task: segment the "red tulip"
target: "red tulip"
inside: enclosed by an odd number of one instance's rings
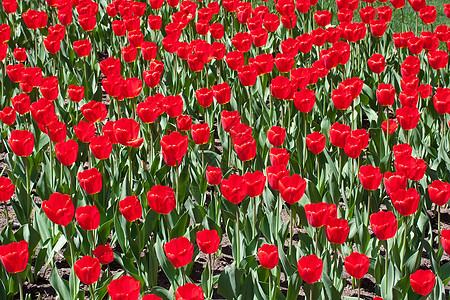
[[[135,280],[132,276],[124,275],[119,278],[114,280],[113,280],[108,284],[107,289],[108,293],[112,300],[121,300],[125,299],[130,300],[138,300],[140,293],[141,285],[139,280]]]
[[[422,7],[419,12],[419,16],[424,23],[427,24],[431,24],[435,22],[436,18],[437,11],[435,6],[431,5],[427,5],[423,7]]]
[[[230,102],[231,98],[231,88],[227,82],[226,82],[212,86],[213,93],[215,100],[216,98],[217,103],[223,105]]]
[[[311,111],[314,106],[315,102],[315,92],[312,90],[306,89],[302,89],[299,91],[294,93],[294,104],[296,108],[300,111],[304,113],[307,113]]]
[[[329,206],[328,204],[323,202],[318,202],[320,203],[316,203],[306,204],[304,208],[305,210],[306,217],[311,226],[318,228],[323,226],[326,224],[329,213]]]
[[[431,67],[436,70],[443,69],[448,64],[449,56],[447,52],[445,51],[431,51],[427,53],[427,55],[428,61]]]
[[[332,15],[330,11],[326,10],[322,11],[316,11],[314,14],[314,18],[318,26],[323,27],[325,27],[331,23]]]
[[[34,30],[39,28],[43,28],[46,27],[48,19],[47,13],[45,11],[41,11],[29,10],[28,11],[23,13],[22,16],[25,23],[27,27]]]
[[[80,121],[77,126],[74,126],[74,132],[78,139],[83,142],[88,144],[95,135],[95,127],[94,123],[90,123],[85,121]]]
[[[233,143],[234,149],[238,157],[241,161],[248,161],[256,157],[256,142],[254,138],[250,135],[243,135],[245,136],[241,136],[233,138]]]
[[[220,238],[217,231],[215,230],[211,230],[205,229],[196,233],[196,240],[197,244],[202,252],[206,254],[212,254],[217,252],[219,248],[220,242]]]
[[[411,287],[413,291],[420,295],[425,296],[429,294],[433,289],[435,284],[435,275],[429,270],[423,270],[419,269],[419,270],[415,272],[410,275],[410,281]]]
[[[274,61],[277,68],[280,73],[289,73],[293,67],[295,63],[295,58],[289,54],[278,53]]]
[[[369,190],[376,190],[380,186],[383,176],[380,171],[379,167],[374,167],[370,165],[366,165],[368,166],[361,166],[359,172],[359,179],[364,189]]]
[[[70,166],[71,165],[76,161],[78,153],[78,144],[75,140],[71,139],[69,139],[69,140],[65,142],[61,142],[55,145],[55,153],[57,158],[61,163],[62,164],[66,166]]]
[[[186,237],[182,237],[173,239],[169,242],[165,243],[163,247],[166,255],[168,259],[172,264],[175,268],[179,268],[188,265],[192,260],[194,248],[192,244]]]
[[[232,174],[228,179],[223,179],[221,183],[221,191],[224,198],[234,204],[239,204],[245,197],[247,193],[247,185],[245,180],[243,176],[240,176],[236,174]]]
[[[102,265],[111,263],[114,259],[114,254],[108,242],[107,245],[98,245],[95,250],[91,250],[92,254],[97,258]]]
[[[37,102],[33,102],[30,107],[30,110],[33,118],[35,119],[37,123],[42,125],[45,127],[53,122],[57,120],[57,116],[55,112],[54,103],[44,98],[40,98]]]
[[[255,85],[257,77],[256,69],[252,66],[250,65],[246,65],[238,68],[238,76],[240,81],[243,86],[251,86]]]
[[[306,137],[306,142],[308,149],[312,152],[317,155],[323,151],[325,147],[326,139],[325,135],[322,134],[318,132],[313,132]]]
[[[353,277],[357,279],[361,279],[368,272],[370,260],[369,259],[365,254],[361,254],[356,252],[352,252],[349,256],[345,258],[344,263],[345,268],[348,273]]]
[[[100,277],[101,269],[100,263],[98,259],[87,255],[74,263],[74,269],[75,273],[80,280],[83,284],[91,285],[97,281]]]
[[[163,158],[167,165],[172,166],[176,166],[180,164],[182,159],[185,154],[187,150],[188,142],[188,137],[183,135],[178,132],[172,132],[172,133],[163,137],[160,142]]]
[[[267,136],[270,143],[271,144],[275,147],[279,147],[284,143],[285,139],[286,129],[283,128],[278,126],[272,126],[267,132]]]
[[[75,208],[71,198],[69,195],[67,195],[55,192],[50,196],[49,200],[44,200],[42,204],[42,209],[49,219],[54,223],[58,225],[66,226],[72,221],[75,212]]]
[[[192,283],[186,283],[185,285],[181,286],[179,286],[175,292],[175,300],[203,300],[204,298],[204,294],[202,288]]]
[[[269,13],[267,15],[266,13],[263,19],[263,26],[270,32],[274,32],[278,30],[280,23],[280,19],[278,15],[277,14],[273,14]]]
[[[286,176],[279,180],[279,188],[281,196],[287,203],[292,204],[296,203],[301,199],[305,191],[306,187],[306,180],[302,179],[299,174],[295,174],[291,176]]]
[[[210,30],[211,35],[214,39],[221,40],[224,35],[224,26],[220,23],[213,23],[212,25],[211,23]]]
[[[390,194],[391,199],[396,209],[402,216],[406,216],[414,214],[417,211],[420,199],[420,196],[414,188],[407,189],[409,190],[400,189]]]
[[[195,91],[195,93],[197,100],[201,106],[205,108],[210,106],[212,104],[213,100],[214,93],[213,90],[206,88],[202,88],[200,89]]]
[[[392,134],[397,130],[398,126],[397,122],[395,120],[391,119],[389,119],[389,134]],[[384,133],[387,134],[387,121],[383,121],[381,127]]]
[[[89,40],[87,39],[83,40],[76,41],[73,43],[73,47],[76,53],[79,57],[85,57],[89,55],[91,51],[91,44]]]
[[[111,153],[113,144],[108,136],[104,135],[100,135],[102,136],[95,136],[91,138],[89,146],[92,153],[97,159],[108,159]]]
[[[206,169],[206,177],[208,184],[213,185],[218,185],[221,183],[222,177],[222,170],[219,168],[208,166]]]
[[[329,216],[325,225],[325,231],[327,239],[330,243],[339,244],[343,244],[346,240],[348,236],[349,232],[349,225],[347,220]]]
[[[266,45],[268,38],[268,31],[264,28],[259,28],[255,29],[250,32],[253,44],[256,46],[254,47],[262,47],[265,45]]]
[[[310,284],[311,284],[319,280],[322,274],[323,266],[323,261],[315,255],[313,253],[313,255],[302,257],[297,263],[298,270],[301,278],[306,282]]]
[[[253,173],[248,172],[244,174],[243,177],[246,183],[247,187],[247,195],[250,197],[256,197],[262,195],[262,194],[264,190],[266,181],[266,177],[264,175],[261,171],[257,171]]]
[[[373,54],[371,57],[367,62],[370,69],[373,73],[379,74],[383,72],[385,68],[386,63],[385,62],[384,56],[381,54]]]
[[[20,62],[23,62],[27,60],[27,56],[26,49],[24,48],[16,48],[15,50],[14,48],[13,54],[15,59]],[[0,38],[6,43],[5,38],[4,36]],[[8,24],[7,26],[9,27]],[[5,23],[4,25],[6,25]],[[9,38],[8,39],[9,41]]]
[[[443,229],[441,232],[441,239],[440,241],[443,248],[445,252],[445,253],[449,254],[450,252],[450,229]]]
[[[370,217],[371,228],[374,233],[379,240],[386,240],[394,237],[397,230],[397,221],[394,214],[390,211],[379,211],[381,212],[371,214]]]
[[[100,192],[102,188],[102,174],[96,168],[92,168],[81,172],[79,172],[77,176],[80,183],[80,185],[86,193],[92,195]]]
[[[394,192],[401,189],[406,189],[407,181],[407,179],[405,175],[401,173],[397,173],[385,172],[383,180],[386,191],[386,192],[389,196]]]
[[[377,14],[380,20],[381,20],[386,23],[388,23],[391,21],[393,12],[392,8],[391,8],[388,6],[384,6],[380,7],[377,7]]]
[[[208,123],[201,123],[192,125],[192,127],[191,132],[194,143],[198,145],[202,145],[208,143],[209,141],[210,129]]]
[[[177,95],[173,96],[167,96],[163,98],[163,104],[165,112],[172,118],[175,118],[182,114],[183,108],[183,100],[181,96],[180,95]]]
[[[132,222],[142,217],[142,209],[141,204],[137,196],[133,195],[131,196],[125,197],[123,200],[119,201],[119,210],[124,217],[128,222]]]
[[[402,108],[398,108],[396,111],[398,122],[401,128],[405,130],[409,130],[414,129],[417,125],[419,121],[420,117],[420,114],[417,107],[412,108],[408,107],[404,107]]]
[[[431,201],[437,205],[442,206],[446,204],[449,200],[450,198],[450,184],[448,183],[437,180],[435,180],[427,187],[430,198]]]
[[[376,91],[376,94],[377,100],[381,106],[392,106],[395,100],[395,90],[392,84],[388,84],[380,83]]]
[[[272,166],[282,165],[286,166],[287,165],[289,161],[290,155],[285,148],[278,148],[272,147],[270,150],[269,158]]]
[[[27,94],[23,93],[22,93],[11,98],[11,102],[13,106],[17,113],[21,114],[21,115],[25,114],[30,111],[30,98]]]
[[[141,146],[143,142],[143,138],[138,138],[139,132],[139,127],[140,129],[139,123],[132,119],[121,118],[115,122],[113,128],[115,137],[119,143],[125,146],[137,147]]]
[[[362,22],[366,24],[370,24],[374,19],[375,21],[376,14],[376,10],[374,7],[370,6],[366,6],[366,7],[360,9],[359,12],[360,17]]]
[[[279,260],[279,256],[278,249],[275,245],[265,244],[259,248],[258,251],[258,258],[261,265],[263,267],[267,269],[271,269],[275,268],[278,264]]]
[[[25,241],[18,242],[14,242],[7,245],[0,245],[0,260],[8,273],[14,274],[15,273],[20,273],[26,269],[29,257],[28,243]]]
[[[70,100],[74,102],[80,102],[84,97],[85,88],[81,86],[70,85],[68,88],[68,92]]]
[[[331,95],[332,99],[333,102],[336,108],[340,110],[347,110],[350,106],[353,100],[351,92],[349,88],[338,88],[334,90],[333,90]]]
[[[77,208],[75,213],[75,217],[80,227],[88,231],[94,230],[98,228],[100,224],[100,213],[98,209],[95,205],[91,206],[87,205],[87,206]]]
[[[2,202],[10,200],[15,191],[15,186],[9,178],[4,177],[0,177],[0,202]]]
[[[333,145],[340,148],[344,148],[346,144],[346,141],[351,131],[350,126],[343,124],[338,123],[336,122],[331,126],[329,131],[330,141]]]
[[[31,155],[32,152],[34,147],[34,137],[32,132],[25,130],[15,130],[11,132],[11,135],[8,141],[12,151],[18,156],[26,157]]]
[[[176,200],[174,191],[171,187],[159,185],[154,185],[151,189],[147,194],[147,198],[150,208],[159,214],[163,214],[168,215],[176,206]]]
[[[1,121],[7,125],[11,125],[15,122],[16,118],[16,111],[12,108],[10,107],[6,107],[2,110],[0,110],[0,117]]]
[[[221,123],[223,128],[225,132],[230,132],[231,129],[236,125],[240,124],[240,119],[241,119],[238,111],[228,111],[224,110],[221,114]]]
[[[287,77],[281,76],[277,76],[271,81],[270,88],[272,94],[275,98],[280,99],[293,99],[289,97],[294,95],[292,95],[291,85],[291,81]]]

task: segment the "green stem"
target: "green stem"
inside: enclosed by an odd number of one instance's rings
[[[386,110],[387,120],[387,129],[386,140],[387,138],[386,145],[386,151],[385,155],[388,155],[389,153],[389,110],[387,106]]]
[[[90,230],[90,234],[92,239],[92,246],[94,250],[95,248],[95,239],[94,230]]]
[[[185,267],[181,267],[181,269],[183,277],[184,285],[187,283],[187,277],[186,276]]]
[[[7,207],[6,201],[3,202],[6,216],[7,222],[7,226],[9,225],[10,221],[9,217],[9,213]]]
[[[366,227],[368,227],[370,217],[370,213],[371,199],[371,192],[369,189],[368,194],[368,203],[367,214]]]
[[[91,293],[90,297],[91,299],[95,300],[95,298],[93,289],[92,285],[89,285],[90,295]]]
[[[308,299],[312,300],[313,298],[313,285],[314,284],[310,283],[310,298]]]
[[[404,266],[405,260],[407,249],[407,228],[408,230],[407,216],[404,216],[404,225],[405,223],[404,238],[403,245],[404,249],[402,259],[402,266]],[[402,273],[403,275],[403,272]]]
[[[257,205],[256,197],[253,197],[253,227],[254,231],[253,236],[256,236],[257,235],[256,224],[256,219],[257,209],[256,205]]]
[[[22,277],[21,279],[20,273],[17,273],[18,276],[19,286],[20,300],[23,300],[24,298],[23,292]]]
[[[272,288],[273,290],[272,283],[272,272],[269,268],[269,292],[268,290],[269,294],[268,292],[269,296],[269,300],[272,300]]]
[[[211,299],[213,294],[213,263],[212,254],[209,254],[209,288],[210,286],[209,293],[209,297],[207,298]]]
[[[132,164],[131,155],[131,151],[130,147],[127,147],[128,152],[129,168],[128,170],[129,184],[130,193],[133,194],[132,183]]]
[[[361,283],[361,279],[357,279],[358,289],[358,300],[360,299],[360,293]]]
[[[70,236],[69,232],[66,226],[64,226],[64,230],[68,241],[70,254],[71,256],[71,265],[73,265],[74,261],[74,256],[73,249],[72,240]]]
[[[317,256],[318,250],[318,240],[319,228],[316,228],[315,233],[315,253]]]
[[[386,250],[385,259],[385,271],[386,281],[385,279],[386,285],[386,294],[388,294],[388,290],[387,285],[388,287],[388,283],[387,279],[388,281],[387,275],[388,277],[388,264],[389,260],[388,253],[389,252],[388,249],[388,240],[385,240],[385,252]]]
[[[293,230],[294,216],[293,205],[295,204],[292,204],[291,207],[291,212],[290,229],[290,241],[289,254],[291,257],[292,253],[293,237]]]
[[[237,251],[236,258],[236,266],[239,267],[240,261],[240,236],[239,215],[239,207],[237,203],[236,206],[236,231],[237,243],[236,247]]]
[[[441,206],[438,206],[438,239],[437,243],[439,246],[440,242],[441,231],[440,229],[441,225],[440,224],[441,214],[440,209],[441,211]]]
[[[170,227],[167,214],[164,214],[164,220],[166,225],[167,231],[167,236],[169,240],[171,239],[170,228]]]

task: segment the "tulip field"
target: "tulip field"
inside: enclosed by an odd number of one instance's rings
[[[450,33],[450,4],[443,0],[29,0],[2,0],[0,8],[0,127],[0,299],[127,300],[280,299],[379,299],[391,300],[448,299],[450,275],[450,85],[449,65]]]

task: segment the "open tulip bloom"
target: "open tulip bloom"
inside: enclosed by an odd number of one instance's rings
[[[1,129],[0,216],[0,299],[13,299],[36,288],[60,299],[144,299],[285,299],[306,295],[307,299],[339,299],[359,294],[371,298],[444,298],[448,265],[442,255],[450,253],[449,213],[450,91],[449,81],[450,7],[449,1],[401,0],[273,0],[242,1],[236,0],[119,0],[33,1],[1,0],[0,5],[0,125]],[[425,249],[427,257],[419,255]]]

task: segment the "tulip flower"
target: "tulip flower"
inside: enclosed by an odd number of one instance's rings
[[[87,255],[82,258],[74,263],[74,269],[75,273],[80,280],[83,284],[91,285],[97,281],[100,277],[101,269],[100,263],[98,259]]]
[[[329,216],[325,225],[325,231],[327,239],[330,243],[339,244],[343,244],[346,240],[348,236],[350,228],[349,227],[348,221],[344,219],[339,219],[335,217]]]
[[[102,174],[96,168],[92,168],[81,172],[79,172],[77,176],[80,183],[80,185],[86,193],[90,195],[95,194],[100,192],[102,188]]]
[[[317,155],[323,151],[325,147],[326,139],[325,135],[322,134],[318,132],[313,132],[306,137],[306,143],[309,150],[313,153]]]
[[[192,283],[186,283],[185,285],[181,286],[179,286],[175,292],[175,300],[189,300],[187,299],[203,300],[204,298],[204,294],[202,288]]]
[[[73,218],[75,213],[75,209],[74,205],[70,196],[56,192],[50,196],[48,200],[43,201],[42,205],[42,209],[48,218],[55,224],[63,226],[67,226],[71,222]]]
[[[176,268],[180,268],[185,266],[189,264],[192,260],[194,247],[186,237],[181,237],[179,238],[173,239],[169,242],[165,243],[163,247],[166,255],[168,259],[172,264]]]
[[[269,143],[273,145],[275,147],[279,147],[284,143],[285,139],[286,129],[283,128],[278,126],[272,126],[267,132],[267,137],[269,141]]]
[[[397,211],[403,216],[408,216],[413,214],[417,211],[420,199],[420,195],[418,193],[414,188],[407,189],[409,190],[400,189],[390,194],[391,199]]]
[[[90,141],[89,147],[91,151],[95,158],[100,159],[105,159],[109,158],[112,150],[113,145],[110,138],[109,137],[105,135],[100,135],[102,136],[93,136]]]
[[[95,135],[95,127],[94,123],[92,123],[84,121],[79,121],[78,125],[74,126],[74,132],[78,139],[83,142],[88,144]]]
[[[206,169],[206,179],[209,185],[218,185],[221,183],[222,179],[222,170],[219,168],[208,166]]]
[[[425,296],[429,294],[433,289],[435,284],[435,276],[432,272],[431,270],[422,270],[420,269],[410,275],[410,281],[411,287],[413,291],[420,295]]]
[[[8,144],[10,145],[12,151],[18,156],[26,157],[31,155],[32,152],[34,147],[34,137],[32,132],[25,130],[15,130],[11,132],[11,136],[8,140]]]
[[[142,217],[142,209],[141,204],[137,196],[133,195],[131,196],[125,197],[123,200],[119,201],[119,210],[124,217],[128,222],[132,222]]]
[[[176,200],[174,191],[171,187],[159,185],[154,185],[151,189],[147,194],[147,198],[150,208],[159,214],[163,214],[168,215],[176,206]]]
[[[317,282],[320,278],[322,274],[323,266],[323,261],[315,255],[309,255],[311,256],[306,256],[299,259],[297,263],[298,270],[301,278],[306,282],[310,284]],[[312,286],[311,289],[312,291]]]
[[[9,178],[5,177],[0,177],[0,202],[4,202],[10,200],[15,191],[15,186]],[[7,211],[6,208],[5,211]]]
[[[197,237],[196,241],[201,251],[206,254],[213,254],[218,251],[220,243],[220,238],[216,230],[210,230],[204,229],[204,230],[197,232],[196,237]]]
[[[107,286],[108,293],[112,300],[120,300],[125,298],[128,300],[138,300],[139,296],[140,296],[141,284],[139,280],[135,280],[132,276],[124,275],[119,278],[111,281]]]
[[[306,89],[302,89],[299,91],[294,93],[294,104],[296,108],[300,111],[304,113],[307,113],[311,111],[314,106],[315,102],[315,92],[312,90]]]
[[[78,144],[75,140],[71,139],[65,142],[61,142],[55,145],[55,153],[57,158],[61,163],[62,165],[69,166],[73,164],[76,161],[78,153]]]
[[[185,154],[187,150],[188,142],[188,137],[182,135],[178,132],[172,132],[171,134],[163,137],[160,142],[162,151],[163,158],[167,165],[172,166],[176,166],[180,164],[182,159]]]
[[[108,242],[106,245],[98,245],[95,250],[91,250],[92,254],[97,258],[101,265],[102,264],[103,265],[111,263],[114,259],[114,254]]]
[[[94,230],[98,228],[100,223],[100,213],[98,209],[95,205],[91,206],[87,205],[87,206],[77,208],[75,213],[75,217],[80,227],[84,229],[85,230],[90,231]]]
[[[28,243],[25,241],[21,241],[19,242],[15,242],[5,245],[0,245],[0,260],[8,273],[14,274],[15,273],[20,273],[26,269],[29,257]],[[20,284],[20,289],[23,289]]]
[[[279,256],[278,249],[275,245],[265,244],[259,248],[258,251],[258,258],[261,265],[263,267],[270,270],[271,269],[275,268],[278,264],[279,260]]]

